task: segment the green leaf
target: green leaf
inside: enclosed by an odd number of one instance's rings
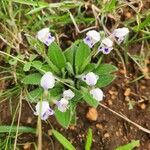
[[[40,84],[41,76],[42,78],[41,74],[37,73],[33,73],[33,74],[28,75],[21,81],[25,84],[38,85]]]
[[[60,96],[62,92],[62,88],[60,87],[56,87],[56,86],[49,91],[50,93],[50,97],[59,97]]]
[[[38,12],[47,7],[48,6],[40,6],[42,7],[38,7],[33,9],[26,14],[26,15],[30,15]]]
[[[42,65],[42,62],[40,61],[33,61],[32,64],[33,67],[37,69],[41,69]]]
[[[114,150],[132,150],[136,147],[139,147],[140,145],[140,144],[139,140],[132,140],[131,142],[125,145],[119,147]]]
[[[46,72],[50,72],[49,71],[53,73],[55,73],[53,71],[48,64],[43,64],[41,68],[43,70]]]
[[[84,70],[88,63],[89,65],[91,58],[90,53],[91,51],[89,47],[82,41],[79,45],[79,46],[76,51],[75,58],[75,66],[76,74],[80,73],[81,74],[83,70]]]
[[[17,60],[15,59],[10,59],[9,62],[10,65],[16,65],[17,64]]]
[[[74,72],[73,67],[70,62],[67,62],[66,64],[66,68],[68,72],[69,73],[74,75]]]
[[[52,132],[55,137],[64,147],[65,148],[69,150],[76,150],[76,148],[65,138],[62,134],[57,131],[53,129],[52,128]]]
[[[26,35],[26,37],[30,47],[36,50],[38,54],[42,55],[43,54],[45,49],[44,44],[35,38],[29,35]],[[36,55],[32,54],[29,59],[31,61],[33,61],[36,57]]]
[[[107,74],[108,75],[103,75],[99,76],[99,78],[96,85],[100,88],[103,87],[107,86],[108,85],[112,82],[113,82],[113,80],[117,77],[115,75]]]
[[[27,98],[29,102],[33,103],[37,103],[39,100],[43,92],[44,91],[40,88],[37,88],[27,93]]]
[[[39,2],[30,0],[13,0],[11,1],[21,4],[29,5],[34,6],[40,7],[45,6],[49,7],[48,6],[48,4],[43,2]]]
[[[86,90],[88,89],[82,88],[83,90],[83,99],[91,106],[96,108],[98,106],[99,102],[93,98],[91,94],[90,95],[89,91]]]
[[[73,67],[74,65],[75,57],[75,53],[78,47],[77,48],[77,43],[73,43],[75,44],[72,44],[72,46],[65,50],[64,53],[65,56],[68,63],[69,62]]]
[[[98,75],[103,75],[112,73],[118,70],[118,68],[113,65],[109,64],[100,64],[93,72],[97,74]]]
[[[107,3],[106,4],[105,11],[108,12],[113,12],[111,11],[115,10],[116,0],[111,0]]]
[[[88,73],[92,71],[96,68],[96,64],[92,63],[90,64],[88,64],[84,70],[84,73]]]
[[[58,45],[54,42],[49,46],[48,51],[48,56],[50,60],[55,66],[61,70],[61,69],[65,68],[66,64],[66,60],[64,55],[62,51]]]
[[[145,20],[138,25],[134,26],[134,28],[133,28],[136,32],[150,25],[150,15],[148,15]]]
[[[70,108],[65,111],[67,112],[63,112],[59,111],[56,107],[55,111],[55,115],[56,119],[63,127],[68,128],[69,125],[72,117],[71,111],[71,107],[68,107]]]
[[[76,121],[77,119],[76,115],[76,111],[73,111],[72,113],[72,117],[70,123],[70,125],[76,125]]]
[[[92,130],[93,129],[89,128],[86,141],[85,150],[91,150],[92,140]]]
[[[39,55],[35,54],[30,54],[29,61],[33,62],[32,61]]]
[[[17,126],[8,126],[4,125],[6,126],[0,126],[0,133],[6,133],[11,132],[9,133],[13,132],[16,133],[17,129]],[[21,133],[34,133],[35,134],[36,133],[36,129],[34,128],[22,126],[19,126],[18,128],[18,132]]]
[[[23,69],[25,72],[30,70],[31,66],[31,62],[26,62],[24,65]]]

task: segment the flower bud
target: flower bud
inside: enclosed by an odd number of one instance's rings
[[[92,86],[94,86],[97,82],[97,81],[99,78],[100,77],[92,72],[89,72],[88,74],[82,77],[83,78],[81,79],[87,83],[87,85]]]
[[[45,89],[43,90],[47,90],[53,88],[55,84],[55,79],[52,73],[50,72],[45,73],[43,76],[42,76],[40,85]]]
[[[98,101],[102,101],[104,96],[103,93],[103,91],[101,89],[97,88],[93,89],[90,91],[90,93],[93,97],[94,99]]]
[[[49,107],[49,103],[46,101],[39,102],[41,101],[39,101],[35,107],[36,111],[34,114],[39,116],[39,114],[42,120],[46,120],[49,116],[54,114],[54,111]]]
[[[73,91],[69,89],[67,91],[66,89],[63,93],[63,98],[68,99],[66,100],[71,100],[75,95]]]
[[[69,102],[67,99],[63,98],[55,104],[57,105],[59,111],[64,112],[67,110]]]
[[[42,42],[48,46],[53,42],[54,42],[55,38],[52,36],[51,35],[50,31],[49,33],[49,28],[44,28],[39,31],[38,32],[36,37]]]

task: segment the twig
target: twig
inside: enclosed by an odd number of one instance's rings
[[[21,92],[19,102],[20,108],[19,109],[19,113],[17,125],[17,129],[15,139],[14,146],[14,150],[16,150],[17,140],[18,134],[18,130],[20,122],[21,115],[22,107],[22,90]]]
[[[95,29],[97,27],[95,26],[94,26],[81,30],[77,27],[79,26],[77,25],[75,20],[73,16],[69,10],[68,12],[73,23],[75,27],[77,32],[80,33],[82,33],[92,29]]]
[[[106,106],[101,103],[99,103],[99,105],[113,113],[123,119],[127,121],[141,130],[149,134],[150,134],[150,130],[147,129],[134,122],[128,118],[124,115],[122,115],[119,113],[118,113],[115,111]]]

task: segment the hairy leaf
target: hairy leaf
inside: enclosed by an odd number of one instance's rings
[[[22,81],[24,84],[39,85],[40,84],[41,76],[42,78],[41,74],[37,73],[32,73],[34,74],[30,74],[25,77]]]

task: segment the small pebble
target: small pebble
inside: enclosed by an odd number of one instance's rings
[[[52,134],[52,130],[50,130],[52,129],[48,130],[48,135],[51,136]]]
[[[131,89],[129,88],[127,88],[124,93],[124,96],[129,96],[131,93]]]
[[[141,88],[142,90],[146,89],[146,86],[142,85]]]
[[[25,143],[23,147],[24,150],[30,150],[31,148],[31,144],[29,143]]]
[[[146,106],[143,102],[141,105],[140,103],[140,107],[143,111],[146,107]]]
[[[127,19],[128,17],[128,19],[132,17],[131,13],[130,12],[126,12],[125,15]]]
[[[88,113],[87,111],[86,118],[87,118],[92,121],[96,121],[98,117],[98,113],[96,109],[94,108],[89,108]]]
[[[103,126],[100,124],[96,124],[96,128],[101,129],[103,129]]]
[[[71,130],[75,130],[76,129],[74,125],[70,125],[72,126],[69,126],[70,131]]]
[[[32,118],[30,117],[27,118],[27,123],[30,124],[31,124],[32,120]]]
[[[105,133],[104,136],[105,138],[109,138],[110,137],[109,133]]]
[[[114,96],[113,94],[111,97],[112,100],[115,100],[116,98],[115,94]]]
[[[111,100],[108,100],[108,105],[111,106],[113,104]]]
[[[108,90],[109,94],[113,95],[114,93],[114,91],[110,90],[109,91]]]

